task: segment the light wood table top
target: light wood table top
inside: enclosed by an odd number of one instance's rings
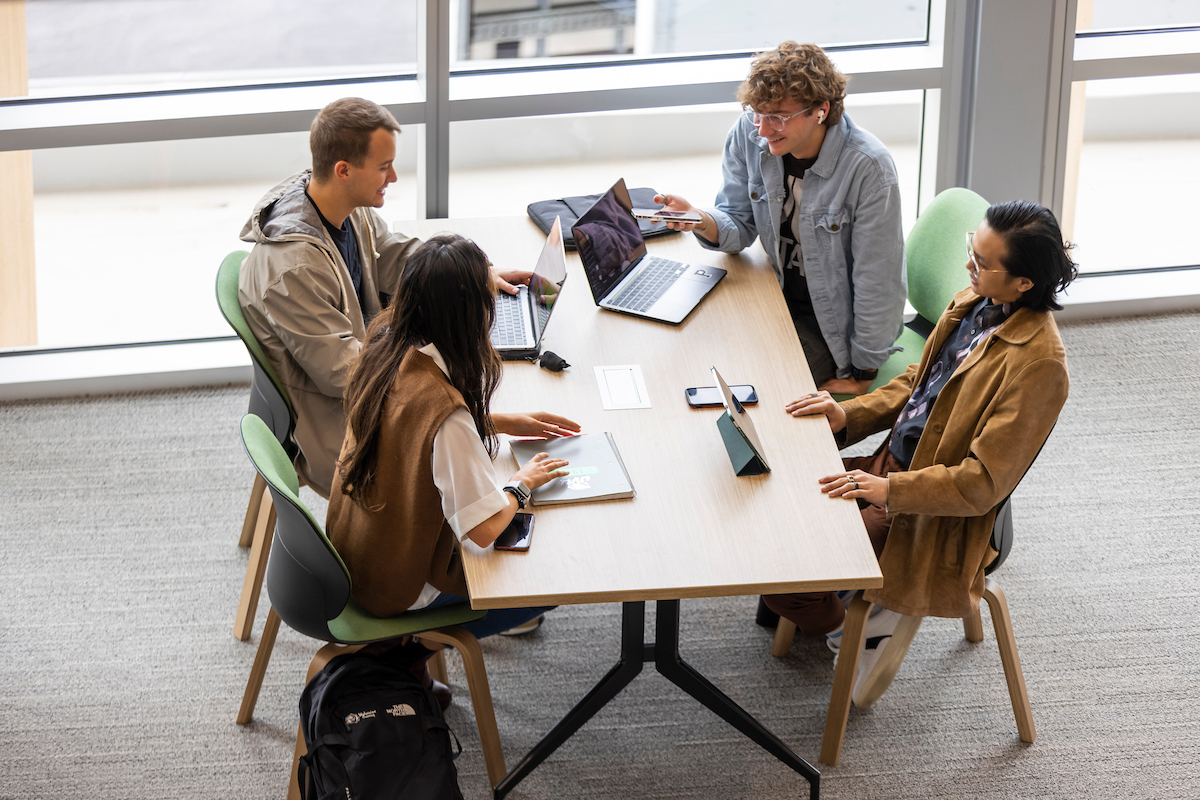
[[[578,421],[586,432],[611,431],[638,495],[631,499],[536,507],[532,548],[526,554],[499,552],[464,542],[465,567],[473,607],[484,608],[703,597],[875,587],[883,580],[855,502],[832,500],[819,491],[818,478],[843,468],[825,418],[792,418],[783,411],[785,403],[815,389],[774,273],[758,245],[735,257],[702,249],[689,234],[648,239],[650,253],[728,270],[728,274],[681,325],[673,326],[602,310],[595,306],[577,254],[568,251],[568,278],[542,343],[573,365],[558,375],[531,363],[505,362],[504,379],[491,405],[494,411],[550,411]],[[768,475],[736,477],[716,426],[721,409],[692,409],[685,403],[685,388],[713,385],[709,367],[715,365],[729,384],[750,383],[756,387],[761,403],[748,407],[772,471]],[[527,217],[400,222],[395,229],[423,238],[448,229],[474,239],[499,269],[532,269],[545,238]],[[650,409],[604,410],[592,366],[640,364],[652,404]],[[497,461],[498,474],[507,478],[517,467],[505,444]]]

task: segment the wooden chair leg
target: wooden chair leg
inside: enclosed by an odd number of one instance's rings
[[[787,655],[793,643],[796,625],[788,619],[781,617],[777,624],[772,646],[771,654],[776,657],[783,657]]]
[[[840,757],[840,752],[847,724],[860,653],[864,644],[867,618],[872,605],[858,594],[853,599],[847,611],[826,721],[819,760],[829,766],[836,766]]]
[[[269,492],[264,491],[256,525],[241,596],[234,626],[234,636],[241,641],[246,641],[251,634],[266,569],[276,521],[276,511],[271,501]]]
[[[272,607],[268,615],[239,710],[236,719],[237,724],[244,725],[251,721],[266,670],[270,660],[281,620]]]
[[[984,631],[979,608],[977,606],[973,611],[963,618],[964,635],[967,640],[974,643],[982,642],[984,635]]]
[[[989,606],[1010,696],[1012,706],[1020,738],[1023,742],[1031,743],[1037,738],[1028,694],[1021,667],[1007,602],[1001,587],[990,578],[986,578],[984,596]]]
[[[453,646],[462,657],[467,680],[489,781],[494,787],[507,773],[482,652],[475,637],[461,627],[451,627],[421,633],[421,638]]]
[[[250,546],[258,517],[263,495],[267,492],[265,480],[256,471],[252,490],[239,540],[239,547],[246,547]]]
[[[305,686],[331,660],[336,656],[357,651],[366,645],[345,645],[333,643],[326,645],[319,650],[310,663],[305,679]],[[296,739],[287,795],[288,800],[301,800],[297,776],[297,770],[300,757],[308,752],[304,741],[302,723],[298,723]]]

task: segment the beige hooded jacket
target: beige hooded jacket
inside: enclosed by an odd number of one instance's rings
[[[358,354],[370,319],[381,310],[379,294],[393,295],[404,262],[420,241],[400,234],[390,234],[382,217],[371,208],[358,208],[348,217],[357,235],[363,268],[362,293],[365,306],[361,308],[347,267],[304,191],[312,176],[308,169],[281,182],[260,200],[242,231],[241,240],[255,243],[240,272],[239,300],[248,323],[289,394],[296,411],[295,438],[301,450],[296,469],[317,492],[328,496],[344,436],[343,394],[352,364]]]

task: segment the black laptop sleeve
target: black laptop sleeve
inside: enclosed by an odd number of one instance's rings
[[[562,218],[562,229],[564,236],[564,245],[566,249],[577,249],[571,229],[581,216],[585,213],[603,196],[604,192],[592,195],[568,197],[534,202],[527,207],[527,214],[543,232],[548,234],[557,216]],[[660,204],[654,202],[653,198],[657,193],[655,189],[643,187],[630,189],[630,198],[635,208],[657,208]],[[643,238],[672,233],[664,222],[652,222],[648,220],[638,220]]]

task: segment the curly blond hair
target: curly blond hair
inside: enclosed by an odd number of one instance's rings
[[[848,78],[838,71],[825,52],[816,44],[799,44],[789,39],[773,50],[758,54],[753,60],[750,73],[738,89],[737,97],[738,101],[755,109],[769,109],[792,100],[806,107],[829,101],[830,109],[824,121],[829,126],[836,125],[841,119],[846,86]]]

